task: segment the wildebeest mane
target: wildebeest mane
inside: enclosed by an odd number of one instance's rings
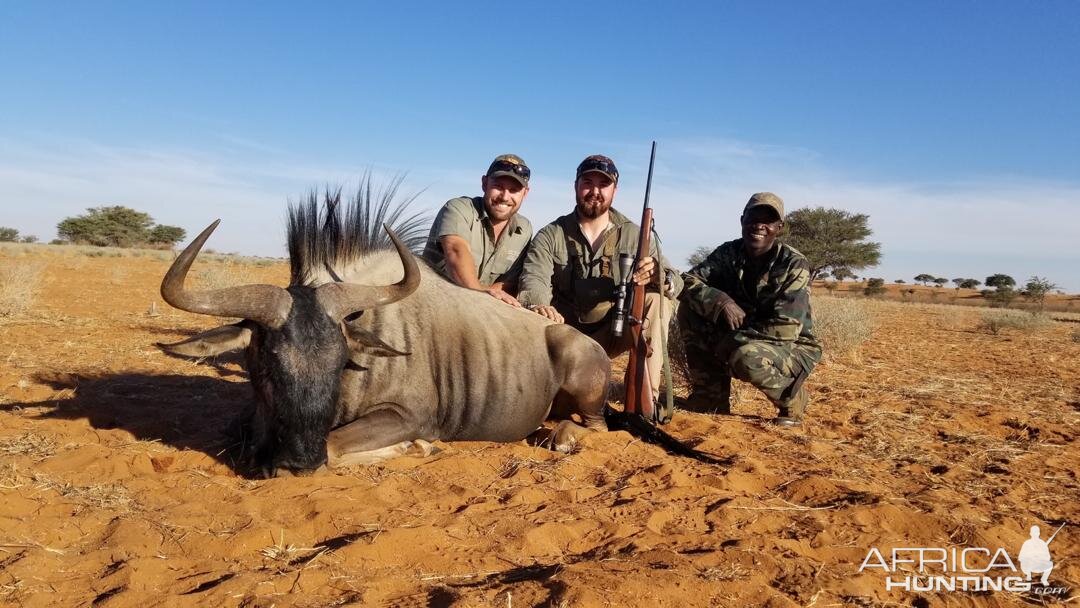
[[[424,212],[412,212],[409,208],[419,194],[395,201],[402,177],[395,178],[384,188],[376,193],[372,186],[370,176],[364,176],[361,180],[356,195],[342,205],[341,187],[324,189],[321,206],[318,191],[313,189],[299,202],[289,205],[287,237],[291,271],[290,285],[302,284],[308,276],[323,269],[336,269],[345,267],[371,253],[394,247],[382,226],[388,225],[412,251],[419,253],[426,241],[430,218]]]

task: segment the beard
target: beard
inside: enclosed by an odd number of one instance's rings
[[[583,199],[579,196],[576,201],[578,214],[585,218],[594,219],[606,213],[611,207],[611,201],[604,201],[602,197],[598,196],[589,196]]]

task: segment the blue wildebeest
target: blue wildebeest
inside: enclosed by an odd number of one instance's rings
[[[611,361],[598,344],[567,325],[553,323],[536,314],[507,305],[484,293],[456,286],[419,261],[389,227],[385,236],[379,227],[389,212],[392,222],[401,211],[389,211],[392,189],[376,204],[367,185],[342,214],[338,196],[328,194],[321,212],[315,195],[289,209],[288,236],[291,271],[290,286],[250,285],[203,291],[188,290],[183,286],[189,268],[218,222],[211,224],[177,258],[160,285],[163,299],[176,308],[203,314],[244,319],[177,343],[159,345],[169,353],[203,357],[243,348],[255,398],[250,455],[254,466],[265,475],[308,472],[319,467],[371,462],[405,453],[430,453],[430,440],[518,441],[536,431],[557,398],[573,406],[589,429],[606,430],[603,414]],[[566,449],[584,429],[567,420],[559,424],[551,440],[556,449]]]

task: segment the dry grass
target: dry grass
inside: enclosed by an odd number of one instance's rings
[[[0,266],[0,317],[14,317],[22,315],[33,306],[40,283],[43,265],[37,262],[16,261],[18,262],[6,262]]]
[[[58,257],[71,258],[72,263],[77,264],[79,259],[89,257],[128,258],[145,258],[171,262],[178,255],[171,249],[146,249],[103,247],[89,245],[0,243],[0,253],[7,257]],[[246,256],[235,253],[215,253],[207,249],[199,257],[200,262],[214,262],[263,266],[285,262],[280,258],[271,258],[256,256]]]
[[[43,436],[30,433],[25,433],[17,436],[0,438],[0,454],[11,456],[27,456],[39,460],[55,455],[57,445],[55,441]]]
[[[35,473],[31,478],[38,490],[54,491],[61,496],[73,501],[78,504],[96,509],[108,509],[124,513],[129,512],[137,505],[128,493],[128,489],[118,483],[110,483],[83,485],[79,485],[65,481],[53,479],[43,475]]]
[[[1052,322],[1045,314],[1037,314],[1012,310],[990,310],[982,313],[978,329],[985,331],[993,335],[999,335],[1003,329],[1015,329],[1021,331],[1031,331],[1045,327]]]
[[[869,340],[873,335],[875,325],[869,302],[859,300],[816,296],[813,302],[813,318],[815,334],[821,342],[826,356],[846,358],[855,357],[863,343]]]
[[[197,273],[197,283],[200,288],[211,290],[241,285],[249,282],[247,275],[248,271],[235,262],[223,262],[225,263],[204,268]]]

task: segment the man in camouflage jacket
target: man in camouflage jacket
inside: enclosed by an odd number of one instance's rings
[[[758,387],[780,411],[775,423],[784,426],[799,425],[809,400],[803,382],[821,357],[821,348],[813,334],[809,294],[809,266],[805,257],[795,249],[776,240],[783,225],[784,207],[780,197],[768,192],[753,194],[741,215],[742,238],[722,244],[702,262],[683,275],[685,286],[678,317],[694,388],[686,404],[687,409],[730,413],[730,381],[732,376]]]

